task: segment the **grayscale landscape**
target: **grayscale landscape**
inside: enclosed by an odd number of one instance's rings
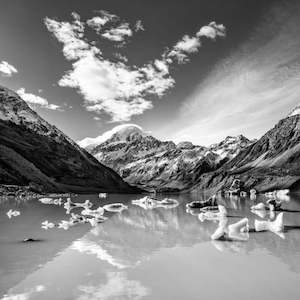
[[[0,179],[0,300],[58,299],[97,300],[237,299],[288,300],[299,299],[300,262],[300,4],[297,0],[163,1],[134,0],[70,1],[3,0],[0,16]]]

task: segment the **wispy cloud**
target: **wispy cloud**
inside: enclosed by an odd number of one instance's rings
[[[117,61],[105,58],[101,50],[94,41],[88,40],[85,34],[86,25],[94,29],[99,37],[124,45],[128,37],[132,36],[134,32],[129,23],[121,21],[119,17],[101,10],[98,15],[84,22],[76,12],[72,14],[73,22],[61,22],[45,17],[45,24],[48,30],[53,33],[57,40],[63,44],[63,55],[72,62],[72,69],[66,73],[59,81],[60,86],[75,88],[84,98],[86,110],[100,114],[104,112],[110,115],[113,122],[129,121],[132,116],[141,114],[146,110],[153,108],[153,104],[148,97],[152,95],[162,97],[168,90],[174,86],[175,82],[169,71],[169,66],[176,61],[182,63],[188,61],[187,57],[190,53],[197,52],[201,45],[200,40],[203,36],[213,39],[217,36],[222,36],[214,27],[222,26],[224,35],[225,29],[223,25],[218,25],[213,22],[206,26],[210,27],[217,32],[214,37],[210,34],[190,37],[186,36],[170,49],[163,53],[161,57],[147,63],[140,67],[128,65],[127,58],[119,54],[114,54]],[[142,23],[135,23],[135,31],[142,30]]]
[[[188,138],[199,144],[209,144],[217,141],[228,135],[238,134],[242,133],[251,137],[258,137],[273,125],[279,119],[283,117],[290,111],[292,107],[299,103],[300,87],[300,18],[300,3],[289,7],[273,7],[266,17],[257,28],[248,41],[241,45],[239,49],[229,57],[218,64],[208,77],[198,87],[195,91],[184,103],[181,108],[181,118],[176,122],[182,126],[172,138],[179,140]],[[198,33],[215,38],[215,33],[204,27]]]
[[[1,61],[0,64],[0,73],[5,76],[10,77],[14,74],[19,72],[18,71],[13,65],[12,65],[5,61]]]
[[[19,96],[26,102],[27,102],[30,107],[34,109],[38,107],[39,107],[51,110],[61,110],[60,106],[53,104],[49,104],[48,100],[39,96],[35,95],[31,93],[27,93],[25,89],[26,88],[20,88],[20,89],[16,91]]]

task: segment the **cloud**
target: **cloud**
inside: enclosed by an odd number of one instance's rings
[[[135,25],[134,28],[135,32],[141,31],[145,31],[145,29],[143,25],[141,20],[138,20]]]
[[[167,56],[173,58],[171,57],[176,57],[176,58],[180,64],[181,63],[188,61],[188,54],[189,54],[197,52],[201,45],[200,39],[196,37],[191,37],[187,35],[185,35],[174,47],[168,54]]]
[[[0,73],[2,73],[2,75],[9,77],[11,77],[13,74],[18,73],[18,70],[12,65],[5,61],[1,61],[0,64]]]
[[[130,28],[128,23],[124,23],[115,28],[112,28],[103,33],[102,36],[103,37],[111,41],[116,42],[122,42],[124,41],[126,37],[131,37],[133,34],[132,30]]]
[[[24,100],[24,101],[28,103],[31,108],[42,107],[40,108],[45,108],[51,110],[59,110],[61,109],[60,106],[53,104],[49,104],[47,100],[47,99],[37,96],[33,94],[29,93],[26,92],[25,88],[21,88],[15,92]]]
[[[77,142],[80,147],[85,148],[89,146],[98,145],[102,143],[111,138],[114,134],[123,130],[125,130],[128,128],[135,128],[139,131],[144,132],[143,128],[141,126],[134,124],[124,124],[116,126],[110,130],[105,132],[97,137],[93,138],[88,137],[83,139],[83,140]]]
[[[172,128],[172,135],[175,140],[179,141],[188,135],[194,143],[207,145],[219,141],[228,135],[243,134],[251,138],[257,138],[268,130],[281,118],[285,117],[288,112],[299,103],[300,87],[300,34],[300,3],[287,9],[275,7],[268,12],[268,18],[260,24],[250,37],[230,56],[218,63],[214,69],[207,77],[184,102],[180,110],[180,116],[175,124],[180,124],[180,128]],[[206,29],[198,31],[214,39],[215,33]]]
[[[169,67],[174,61],[170,58],[175,56],[179,62],[187,61],[187,57],[189,53],[197,52],[201,44],[199,36],[192,37],[186,36],[181,40],[171,49],[169,53],[163,53],[161,57],[145,64],[139,67],[134,65],[128,65],[127,58],[118,53],[113,54],[115,58],[114,61],[104,57],[102,51],[98,48],[94,42],[89,42],[85,35],[85,25],[95,28],[99,36],[110,41],[124,43],[126,38],[130,37],[134,34],[130,27],[129,23],[121,22],[117,16],[101,11],[99,16],[82,22],[79,15],[75,13],[72,14],[73,18],[73,22],[60,22],[49,18],[45,18],[45,24],[47,28],[54,36],[57,40],[63,44],[63,53],[67,60],[72,61],[72,69],[65,73],[58,83],[60,86],[74,88],[83,96],[86,110],[100,114],[105,113],[111,116],[112,122],[116,122],[129,121],[132,116],[143,114],[147,110],[151,109],[153,105],[149,98],[151,95],[160,98],[171,88],[175,85],[175,81],[169,73]],[[102,29],[111,21],[113,20],[111,28]]]
[[[111,14],[106,11],[102,10],[98,11],[99,15],[87,20],[86,22],[88,26],[95,30],[98,34],[100,33],[104,25],[111,21],[116,20],[118,19],[116,15]]]
[[[197,32],[196,36],[199,37],[205,36],[206,37],[212,39],[216,39],[217,36],[224,37],[226,36],[226,30],[224,25],[222,24],[216,24],[216,22],[211,22],[208,26],[204,26]]]

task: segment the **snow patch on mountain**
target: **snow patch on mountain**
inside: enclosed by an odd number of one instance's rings
[[[90,149],[98,145],[103,143],[108,140],[113,136],[117,136],[119,141],[126,141],[126,140],[130,135],[138,133],[139,134],[144,136],[148,134],[143,130],[144,129],[140,126],[135,124],[124,124],[117,126],[110,130],[105,132],[101,135],[98,136],[94,138],[87,137],[82,140],[76,142],[83,148]]]

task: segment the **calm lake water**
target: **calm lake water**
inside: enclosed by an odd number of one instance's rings
[[[300,300],[300,195],[291,196],[283,203],[285,231],[280,235],[270,232],[249,232],[249,241],[211,241],[210,237],[217,227],[219,222],[208,221],[200,222],[195,211],[193,215],[186,212],[185,205],[189,201],[203,199],[202,195],[192,195],[171,196],[181,203],[175,208],[158,208],[147,210],[131,204],[131,200],[140,199],[142,195],[108,195],[107,200],[99,199],[97,195],[72,197],[73,202],[82,202],[89,198],[94,204],[94,208],[106,203],[123,202],[129,207],[121,213],[105,213],[109,219],[93,228],[90,224],[75,225],[68,230],[57,228],[45,230],[41,228],[41,223],[46,220],[56,223],[69,218],[63,206],[45,205],[34,199],[26,201],[17,201],[12,198],[0,203],[0,299],[22,300],[35,299],[76,299],[80,300],[97,299],[156,299],[160,300],[189,299],[279,299]],[[263,195],[254,200],[238,198],[218,200],[228,208],[228,222],[233,223],[244,217],[248,217],[252,229],[255,219],[269,218],[269,213],[265,216],[258,216],[250,212],[250,206],[266,199]],[[22,212],[20,216],[8,218],[6,212],[10,209],[16,209]],[[35,238],[36,242],[21,242],[25,238]]]

